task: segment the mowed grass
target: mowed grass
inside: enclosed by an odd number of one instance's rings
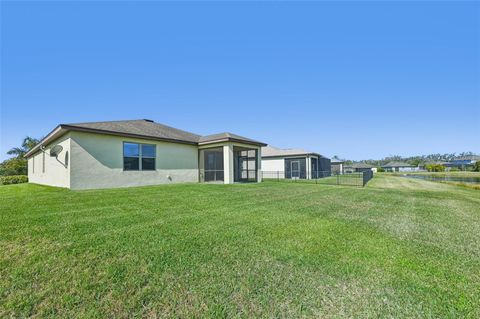
[[[0,317],[349,317],[480,317],[480,192],[455,186],[392,176],[376,176],[365,188],[281,182],[241,185],[177,185],[90,191],[72,191],[35,185],[0,186]]]

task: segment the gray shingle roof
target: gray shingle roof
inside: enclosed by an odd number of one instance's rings
[[[369,168],[373,168],[374,166],[370,164],[362,163],[353,163],[353,164],[345,166],[345,168],[362,168],[366,169]]]
[[[155,122],[151,120],[140,119],[138,120],[108,121],[64,124],[60,124],[53,130],[36,146],[24,155],[27,157],[36,152],[42,145],[46,145],[59,137],[69,131],[83,131],[101,134],[107,134],[168,141],[198,145],[199,144],[206,144],[223,141],[231,141],[260,146],[265,146],[265,143],[260,142],[231,133],[224,133],[202,136]]]
[[[268,145],[269,146],[262,147],[262,157],[274,157],[289,156],[306,155],[310,155],[312,154],[321,156],[323,155],[313,152],[304,150],[299,148],[285,149],[281,149]]]
[[[221,133],[204,136],[201,136],[198,141],[200,144],[208,142],[222,141],[225,140],[232,140],[250,142],[254,143],[263,144],[262,142],[259,142],[255,140],[247,138],[242,136],[227,132],[223,132],[225,133]]]
[[[478,155],[468,155],[466,156],[458,157],[453,160],[465,160],[476,161],[480,161],[480,156]]]
[[[399,167],[413,167],[413,166],[407,163],[401,162],[390,162],[382,166],[382,168],[386,168]]]
[[[149,137],[161,138],[165,139],[182,141],[196,143],[198,142],[201,136],[196,134],[192,133],[154,122],[150,120],[141,119],[141,120],[110,121],[100,122],[75,123],[62,125],[68,127],[84,128],[88,129],[119,133],[131,134]]]

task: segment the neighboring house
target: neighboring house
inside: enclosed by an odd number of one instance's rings
[[[344,172],[347,173],[362,172],[367,171],[371,171],[376,172],[376,168],[372,165],[364,163],[355,163],[351,165],[349,165],[344,167]]]
[[[344,161],[339,159],[333,158],[331,160],[331,170],[332,174],[343,174],[344,170]]]
[[[235,182],[261,182],[261,147],[267,144],[229,133],[202,136],[143,119],[139,120],[63,124],[59,125],[52,131],[35,147],[24,156],[28,159],[28,176],[30,182],[41,184],[78,189],[108,188],[190,182],[219,182],[227,184]]]
[[[454,168],[452,167],[458,168],[463,170],[467,167],[469,166],[473,166],[477,161],[480,161],[480,156],[476,155],[470,155],[468,156],[458,157],[452,161],[445,163],[445,166],[449,168]]]
[[[401,162],[390,162],[385,165],[382,166],[383,169],[388,172],[404,172],[419,171],[421,167],[416,167],[407,163]]]
[[[330,160],[320,154],[299,149],[281,149],[270,146],[262,147],[262,168],[263,178],[284,178],[289,179],[293,178],[304,179],[319,178],[331,175]]]

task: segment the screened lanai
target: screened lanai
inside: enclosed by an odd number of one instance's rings
[[[217,145],[209,147],[204,147],[199,150],[199,176],[200,182],[226,183],[241,182],[261,182],[260,166],[261,162],[261,145],[250,145],[242,143],[222,143],[222,145]]]

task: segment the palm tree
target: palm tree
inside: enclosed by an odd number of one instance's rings
[[[40,142],[39,140],[31,137],[26,136],[23,140],[21,147],[15,147],[11,149],[6,153],[9,155],[15,155],[16,158],[22,158],[26,153]]]

